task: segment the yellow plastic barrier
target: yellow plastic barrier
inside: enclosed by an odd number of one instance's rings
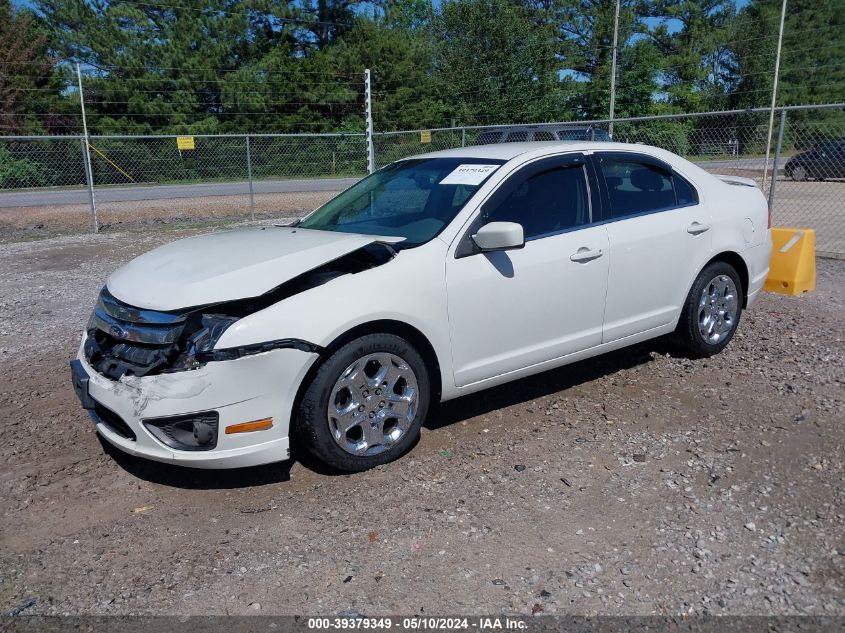
[[[797,296],[815,289],[816,279],[815,250],[815,234],[813,229],[799,228],[785,228],[779,227],[771,229],[772,243],[772,251],[770,261],[770,271],[764,286],[765,291]]]

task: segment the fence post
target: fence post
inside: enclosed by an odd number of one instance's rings
[[[609,119],[608,131],[612,138],[614,127],[616,87],[617,61],[618,39],[620,4],[620,0],[616,0],[615,6],[614,29],[612,53],[611,85],[610,90]]]
[[[249,205],[252,221],[255,221],[255,208],[254,201],[253,180],[251,158],[251,153],[250,136],[246,134],[246,154],[248,178],[249,196]]]
[[[776,183],[778,177],[779,161],[781,153],[785,126],[787,116],[787,112],[784,108],[781,112],[778,134],[770,183],[770,188],[768,198],[768,202],[770,210],[774,207]]]
[[[373,173],[375,170],[375,162],[373,136],[372,109],[371,98],[371,86],[370,69],[365,69],[364,73],[365,93],[365,124],[367,148],[367,159],[368,173]]]
[[[93,233],[98,233],[99,229],[96,204],[94,192],[93,174],[90,157],[90,147],[84,103],[84,98],[81,75],[80,65],[78,62],[76,66],[82,119],[84,136],[81,140],[83,153],[83,157],[89,194],[89,201],[91,212]]]
[[[461,147],[465,147],[466,135],[466,128],[461,127]]]

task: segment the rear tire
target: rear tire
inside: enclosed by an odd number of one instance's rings
[[[303,395],[298,409],[297,422],[298,435],[313,456],[336,470],[347,472],[360,472],[394,460],[404,454],[416,441],[430,404],[430,381],[427,369],[420,355],[408,341],[393,334],[372,334],[355,339],[335,351],[320,367]]]
[[[682,342],[695,357],[708,357],[720,352],[725,348],[733,337],[740,321],[744,291],[739,275],[732,266],[724,262],[714,262],[704,268],[694,282],[684,305],[676,333]]]

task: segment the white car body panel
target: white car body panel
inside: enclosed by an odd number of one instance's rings
[[[674,331],[690,286],[702,268],[716,256],[738,257],[748,271],[747,304],[751,304],[765,282],[771,245],[765,200],[759,190],[742,179],[718,179],[685,160],[658,148],[614,143],[554,142],[487,145],[422,155],[508,160],[478,189],[437,237],[417,247],[400,250],[393,259],[370,269],[340,276],[285,298],[236,321],[218,339],[214,349],[224,350],[284,339],[304,341],[316,350],[276,349],[236,360],[212,361],[195,370],[112,381],[94,372],[81,347],[78,357],[90,376],[91,397],[121,416],[139,437],[133,444],[98,423],[102,436],[123,450],[152,459],[208,468],[244,466],[287,459],[290,422],[298,391],[320,359],[321,352],[352,331],[382,321],[385,327],[409,327],[428,344],[435,359],[441,400],[447,400]],[[523,249],[456,257],[456,248],[484,202],[511,175],[534,160],[575,152],[587,155],[601,151],[638,153],[662,160],[697,187],[699,204],[594,224],[526,242]],[[109,277],[107,288],[119,300],[139,308],[168,311],[261,295],[310,270],[375,242],[397,243],[400,238],[274,227],[220,233],[177,241],[135,259]],[[211,451],[178,451],[164,447],[142,427],[145,416],[175,415],[213,409],[222,416],[219,446]],[[223,436],[224,426],[272,416],[272,430]],[[569,260],[581,248],[601,250],[601,256],[582,263]],[[688,233],[693,222],[708,227],[705,232]]]
[[[696,235],[686,232],[695,223],[708,227],[711,221],[706,203],[694,206],[628,218],[606,224],[609,240],[613,245],[609,257],[610,263],[602,342],[608,342],[673,322],[677,317],[688,293],[691,282],[704,262],[709,261],[712,250],[711,232],[707,230]]]
[[[290,349],[281,349],[231,361],[210,363],[197,370],[145,377],[126,377],[116,382],[99,375],[86,360],[81,346],[78,358],[89,375],[89,393],[98,403],[117,414],[135,433],[136,439],[132,441],[122,437],[96,416],[91,415],[98,431],[109,443],[130,454],[162,462],[200,468],[226,468],[245,467],[287,459],[290,455],[288,419],[298,387],[317,355]],[[221,432],[226,426],[271,417],[274,427],[260,433],[230,435],[220,432],[216,449],[210,451],[178,451],[163,445],[144,427],[141,420],[201,411],[213,409],[219,413]]]
[[[607,288],[608,257],[604,256],[582,263],[570,261],[570,257],[580,249],[595,249],[607,254],[608,242],[606,227],[601,225],[529,241],[519,250],[489,253],[462,258],[448,257],[446,261],[446,277],[455,385],[459,387],[598,345],[601,341],[604,300]]]
[[[280,227],[258,227],[196,236],[161,246],[133,260],[112,274],[106,282],[110,292],[123,302],[153,310],[170,311],[217,302],[257,296],[305,272],[373,242],[398,243],[402,238],[370,236]]]
[[[319,287],[300,293],[240,320],[227,330],[218,342],[217,347],[224,348],[250,344],[266,340],[269,332],[284,332],[283,337],[300,339],[325,347],[357,326],[379,320],[394,321],[407,324],[425,336],[437,354],[444,386],[452,382],[444,273],[445,244],[435,239],[427,244],[401,252],[390,262],[362,273],[338,277]]]

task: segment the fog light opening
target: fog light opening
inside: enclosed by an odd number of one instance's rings
[[[216,447],[218,431],[218,415],[216,411],[165,418],[149,419],[143,421],[145,428],[158,440],[170,448],[181,450],[210,450]]]

